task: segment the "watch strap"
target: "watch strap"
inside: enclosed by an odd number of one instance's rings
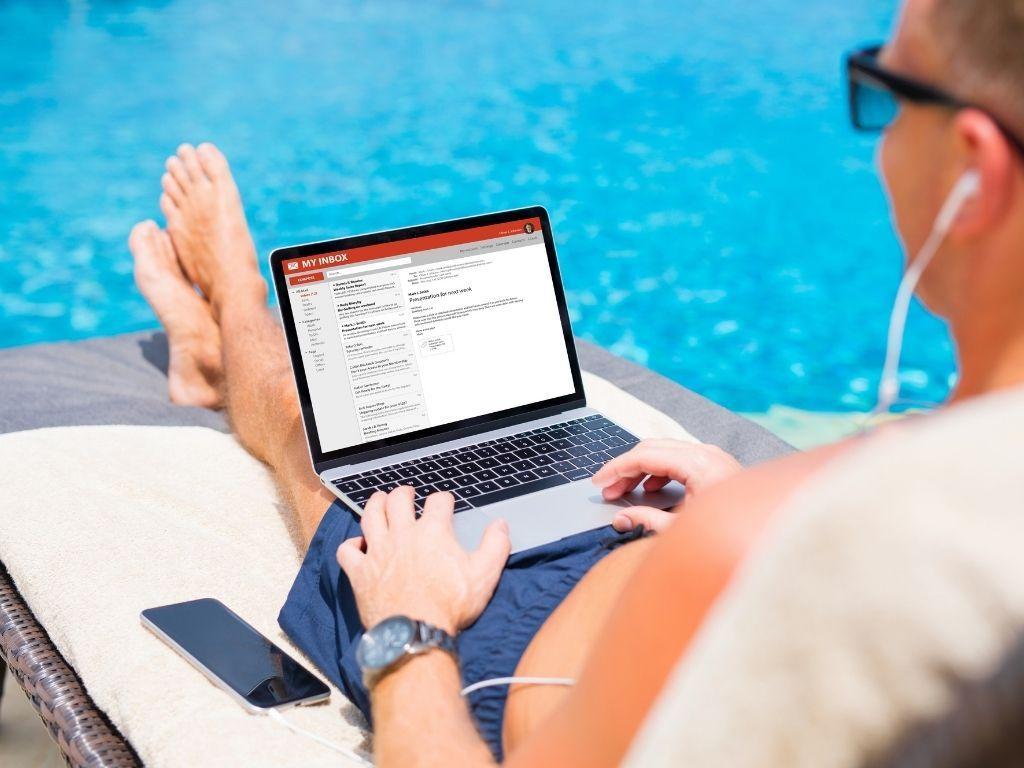
[[[368,690],[372,690],[379,681],[398,668],[415,656],[422,655],[436,648],[445,651],[458,661],[456,642],[454,637],[442,629],[423,621],[413,620],[415,628],[415,635],[406,648],[405,653],[386,668],[372,671],[364,669],[363,680]]]
[[[418,644],[424,646],[423,650],[437,648],[445,651],[449,653],[453,656],[457,656],[457,651],[455,638],[446,631],[428,623],[423,621],[417,621]]]

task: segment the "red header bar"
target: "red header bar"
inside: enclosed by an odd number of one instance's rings
[[[289,260],[283,263],[285,275],[304,275],[308,272],[373,260],[521,234],[529,234],[542,231],[540,218],[531,218],[517,221],[407,239]],[[321,279],[323,274],[318,274],[300,281],[311,282]],[[299,279],[293,278],[288,283],[295,285],[300,283]]]

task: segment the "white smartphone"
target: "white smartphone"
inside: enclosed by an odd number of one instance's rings
[[[262,714],[271,709],[281,709],[328,700],[331,693],[326,685],[222,603],[214,599],[207,598],[143,610],[140,617],[142,624],[187,660],[212,682],[230,694],[249,712]]]

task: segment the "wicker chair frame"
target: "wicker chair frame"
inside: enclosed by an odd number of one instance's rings
[[[66,763],[73,768],[132,768],[143,765],[135,751],[89,696],[82,681],[56,648],[19,593],[5,567],[0,562],[0,696],[3,692],[3,668],[5,664],[23,690],[59,749]]]

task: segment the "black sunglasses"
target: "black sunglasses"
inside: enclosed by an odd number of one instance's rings
[[[846,62],[850,116],[856,130],[871,132],[883,131],[898,117],[900,100],[904,99],[915,103],[933,105],[956,110],[970,108],[982,111],[992,119],[1017,152],[1024,156],[1024,142],[1003,124],[985,108],[959,99],[936,87],[894,73],[881,66],[877,60],[883,45],[874,45],[849,53]]]

